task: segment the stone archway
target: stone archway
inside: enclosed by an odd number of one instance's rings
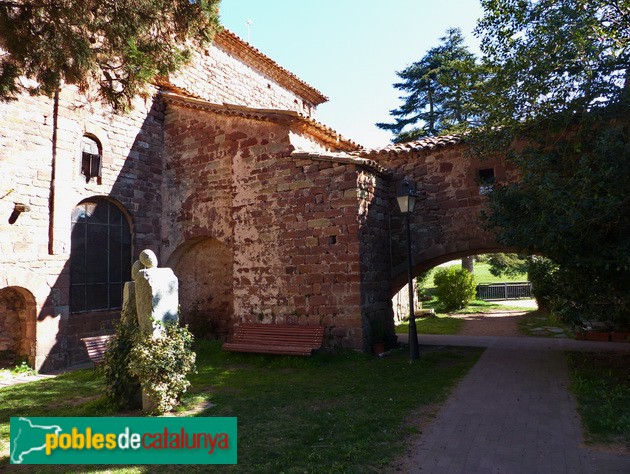
[[[214,337],[225,338],[230,331],[233,314],[233,282],[232,278],[233,256],[232,250],[218,240],[210,237],[198,237],[189,240],[180,245],[169,258],[167,266],[171,267],[179,280],[179,294],[182,322],[188,324],[195,337]]]
[[[34,352],[35,339],[36,305],[34,296],[26,289],[19,287],[5,287],[0,290],[0,353],[5,357],[0,357],[7,363],[14,363],[16,359],[24,358],[31,362],[31,357]]]

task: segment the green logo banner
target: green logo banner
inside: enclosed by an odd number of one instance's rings
[[[10,464],[237,464],[237,419],[224,417],[190,418],[161,417],[157,418],[132,417],[102,417],[10,417]]]

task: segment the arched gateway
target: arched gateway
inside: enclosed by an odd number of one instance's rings
[[[343,192],[345,197],[356,197],[354,221],[357,225],[348,227],[351,235],[342,236],[344,240],[353,241],[357,245],[349,252],[357,252],[348,259],[355,261],[349,266],[356,269],[356,288],[361,303],[356,310],[361,316],[360,322],[349,318],[346,323],[361,334],[361,345],[354,348],[367,350],[376,328],[385,327],[386,339],[394,341],[391,298],[407,281],[407,246],[403,219],[396,200],[396,192],[405,177],[415,182],[418,196],[414,212],[411,216],[411,250],[413,270],[415,276],[442,262],[472,254],[510,250],[499,246],[493,235],[482,227],[479,214],[485,205],[486,197],[494,182],[504,182],[516,179],[516,170],[500,159],[481,161],[475,159],[459,138],[446,136],[390,146],[381,149],[346,153],[293,153],[293,157],[333,163],[345,167],[344,175],[355,179],[355,185]],[[341,322],[338,318],[331,334],[345,334],[338,327]]]
[[[376,331],[394,339],[391,296],[405,281],[406,242],[394,192],[405,175],[415,181],[421,194],[411,221],[413,263],[416,274],[441,259],[498,248],[492,236],[480,228],[478,216],[493,180],[512,180],[516,174],[498,161],[477,162],[456,137],[444,137],[368,151],[315,120],[316,107],[328,98],[225,29],[206,50],[197,52],[187,70],[152,85],[150,98],[137,98],[128,113],[119,113],[92,101],[89,93],[65,86],[56,105],[64,125],[55,131],[48,99],[26,97],[0,105],[0,305],[4,346],[26,356],[40,370],[56,369],[88,360],[80,338],[110,332],[120,313],[119,291],[130,262],[148,247],[163,261],[168,260],[182,281],[182,318],[225,338],[239,321],[325,325],[326,344],[366,351]],[[108,212],[87,218],[88,203]]]
[[[383,333],[389,343],[395,341],[391,297],[406,281],[406,244],[402,217],[396,201],[396,191],[404,176],[416,181],[419,197],[411,220],[413,264],[416,275],[444,258],[500,250],[493,236],[481,227],[479,215],[493,182],[511,181],[517,174],[499,160],[477,161],[458,137],[439,137],[367,151],[310,119],[291,112],[212,104],[176,91],[162,94],[167,110],[165,132],[167,170],[163,188],[170,190],[170,199],[164,202],[162,229],[163,252],[179,277],[192,280],[182,303],[182,314],[202,313],[220,324],[220,336],[240,322],[309,324],[326,326],[326,345],[368,351],[375,333]],[[225,302],[221,309],[215,302]]]

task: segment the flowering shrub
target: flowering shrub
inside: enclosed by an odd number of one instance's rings
[[[130,351],[128,364],[129,372],[139,380],[145,393],[156,403],[155,413],[159,414],[170,410],[177,405],[179,397],[184,393],[190,384],[186,378],[187,374],[195,371],[195,361],[196,355],[192,350],[193,336],[186,327],[181,327],[176,323],[166,324],[162,335],[154,338],[151,334],[138,334]]]

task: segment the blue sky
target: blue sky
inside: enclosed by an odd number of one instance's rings
[[[395,73],[421,58],[427,50],[437,45],[448,27],[461,28],[472,51],[478,53],[478,40],[471,34],[482,12],[479,0],[240,0],[221,0],[221,20],[223,25],[247,41],[248,37],[247,19],[251,20],[249,31],[249,42],[280,65],[294,73],[328,97],[330,102],[318,106],[317,119],[343,135],[369,148],[384,146],[390,142],[391,134],[374,126],[375,122],[391,122],[389,111],[400,106],[399,92],[391,86],[397,79]]]

